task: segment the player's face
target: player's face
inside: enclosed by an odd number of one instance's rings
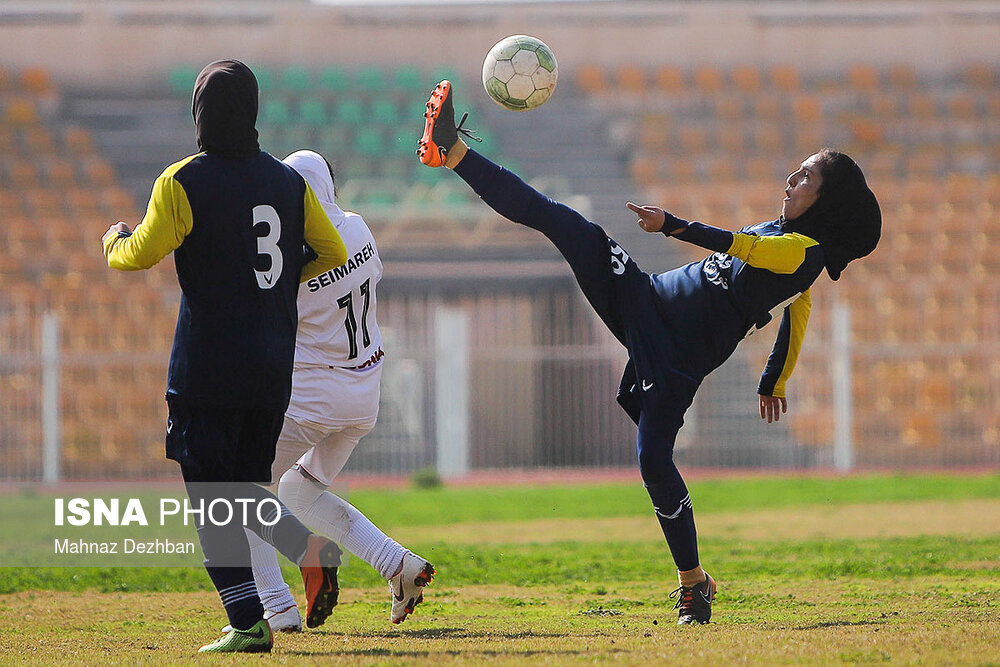
[[[818,198],[822,180],[818,155],[814,154],[805,160],[801,165],[799,169],[788,176],[785,192],[786,196],[782,203],[782,214],[784,218],[790,220],[795,219],[802,215]]]

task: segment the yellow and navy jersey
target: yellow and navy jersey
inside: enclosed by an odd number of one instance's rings
[[[224,157],[214,153],[199,153],[169,166],[155,181],[145,216],[130,237],[111,236],[103,247],[110,267],[123,270],[148,269],[172,251],[182,296],[169,367],[167,395],[219,406],[254,406],[284,409],[289,399],[297,320],[297,294],[300,283],[344,263],[346,256],[343,242],[312,191],[298,173],[263,151],[248,158]],[[305,243],[314,250],[316,258],[307,264]]]
[[[668,324],[675,354],[673,362],[679,371],[699,382],[728,358],[740,341],[764,326],[781,312],[782,321],[774,347],[761,378],[758,392],[765,395],[784,396],[786,381],[793,371],[808,321],[810,306],[809,289],[824,267],[824,254],[816,241],[799,233],[787,233],[777,220],[744,228],[736,233],[693,222],[675,237],[716,252],[704,259],[652,277],[653,287],[660,297],[661,315]]]

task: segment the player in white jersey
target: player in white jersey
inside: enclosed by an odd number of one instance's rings
[[[283,160],[307,181],[346,244],[348,262],[301,285],[298,296],[299,319],[296,342],[291,398],[276,448],[271,480],[278,479],[278,496],[297,517],[364,560],[388,580],[392,596],[391,621],[399,624],[422,600],[422,591],[436,573],[432,565],[388,537],[352,505],[327,490],[342,469],[359,440],[374,427],[378,412],[384,352],[376,315],[376,286],[384,271],[372,233],[360,215],[344,211],[336,204],[333,171],[326,159],[316,152],[300,149]],[[274,548],[254,535],[250,538],[254,576],[265,611],[273,630],[297,631],[302,628],[298,609],[280,570]]]

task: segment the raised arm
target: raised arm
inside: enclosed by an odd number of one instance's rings
[[[725,230],[701,223],[688,221],[672,215],[655,206],[640,206],[627,201],[626,206],[637,214],[637,224],[647,232],[661,232],[714,252],[720,252],[737,257],[751,266],[782,274],[793,274],[801,265],[805,259],[807,248],[817,245],[815,240],[798,233],[790,233],[773,236],[761,236]]]

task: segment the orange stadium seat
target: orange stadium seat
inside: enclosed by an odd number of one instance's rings
[[[82,171],[87,183],[100,187],[112,185],[115,181],[115,175],[113,167],[107,160],[95,155],[87,158],[82,163]]]
[[[875,67],[867,64],[856,64],[849,67],[847,73],[848,81],[856,91],[868,92],[877,90],[880,85],[880,78],[879,73]]]
[[[78,126],[68,126],[63,129],[62,138],[62,144],[68,153],[80,156],[92,155],[95,151],[95,146],[92,133],[88,129]]]
[[[793,66],[785,65],[771,67],[769,74],[771,85],[779,91],[788,92],[798,91],[801,85],[801,76],[799,70]]]
[[[596,65],[583,65],[577,71],[576,78],[576,82],[579,88],[585,93],[591,95],[601,95],[607,92],[609,88],[607,82],[604,68]]]
[[[965,84],[972,89],[995,90],[1000,79],[992,66],[984,62],[970,64],[966,66],[962,74],[962,79]]]
[[[898,63],[889,67],[887,75],[888,81],[892,88],[896,91],[908,91],[917,88],[919,84],[918,77],[915,69],[911,64]]]
[[[35,105],[30,99],[23,97],[11,97],[6,102],[2,122],[16,126],[33,125],[38,123],[38,117]]]
[[[21,84],[24,89],[33,93],[47,93],[55,88],[48,71],[42,68],[36,67],[30,67],[23,70],[21,74]]]
[[[759,91],[761,87],[761,74],[759,68],[751,65],[735,67],[730,73],[730,78],[736,89],[744,93],[755,93]]]
[[[684,74],[679,68],[674,66],[665,65],[657,68],[654,73],[654,80],[657,87],[661,92],[672,94],[685,92],[686,86]]]
[[[620,90],[626,93],[633,94],[641,94],[645,92],[647,88],[646,75],[643,69],[636,66],[627,65],[616,68],[615,73],[616,83]]]
[[[696,68],[693,73],[693,78],[695,85],[700,92],[708,94],[713,94],[721,91],[724,87],[724,78],[722,72],[716,67],[707,65],[703,65]]]

